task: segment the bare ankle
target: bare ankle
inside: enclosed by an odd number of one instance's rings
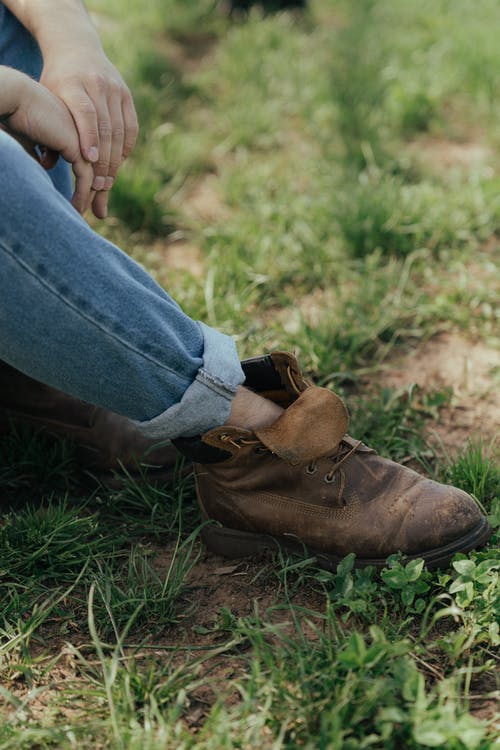
[[[249,430],[257,430],[268,426],[277,420],[283,411],[282,408],[273,402],[257,394],[250,390],[240,386],[232,402],[231,414],[225,424],[243,428]]]

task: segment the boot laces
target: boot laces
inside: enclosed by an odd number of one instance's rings
[[[352,444],[342,441],[341,442],[338,450],[333,456],[327,457],[335,463],[330,470],[324,477],[325,482],[330,483],[335,480],[335,475],[342,465],[356,452],[357,452],[362,444],[361,440],[355,442]],[[306,473],[311,474],[315,474],[317,471],[317,459],[313,459],[308,465],[306,469]]]
[[[346,481],[345,473],[341,467],[353,454],[357,452],[362,444],[361,440],[350,443],[342,440],[336,453],[328,458],[333,461],[333,465],[330,470],[324,475],[323,480],[326,484],[332,484],[339,476],[339,483],[337,500],[340,506],[345,508],[347,504],[344,498],[344,492]],[[306,473],[314,475],[317,471],[317,460],[313,460],[308,465],[306,469]]]
[[[341,467],[352,455],[358,451],[363,444],[361,440],[355,441],[349,438],[349,442],[342,440],[336,453],[331,456],[327,457],[334,462],[330,470],[324,475],[323,480],[325,483],[330,484],[336,480],[337,473],[340,472],[339,502],[344,506],[343,494],[345,483],[345,476]],[[256,453],[274,453],[264,445],[260,440],[239,438],[234,439],[225,434],[220,437],[222,441],[230,443],[239,449],[244,445],[253,445]],[[315,475],[318,470],[318,459],[312,459],[306,467],[305,472],[309,475]]]

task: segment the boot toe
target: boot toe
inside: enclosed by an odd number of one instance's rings
[[[467,546],[467,540],[474,531],[485,520],[473,498],[465,492],[452,486],[438,484],[430,480],[424,480],[419,489],[419,497],[413,508],[412,512],[407,515],[402,532],[405,539],[405,548],[401,551],[413,555],[455,544],[456,551],[460,551],[462,540],[464,550]]]

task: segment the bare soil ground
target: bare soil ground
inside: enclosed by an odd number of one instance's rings
[[[453,395],[450,407],[441,411],[439,421],[433,424],[432,428],[439,437],[446,449],[454,452],[464,446],[468,439],[483,439],[486,445],[493,443],[498,434],[500,423],[500,350],[479,341],[473,342],[460,332],[450,332],[439,335],[423,344],[414,351],[393,361],[384,377],[384,383],[393,387],[403,387],[414,383],[426,389],[452,389]]]
[[[444,138],[425,136],[411,142],[408,146],[408,152],[424,167],[434,172],[442,175],[447,169],[469,170],[492,170],[491,165],[494,155],[491,149],[481,142],[481,138],[466,140],[452,140]]]
[[[186,271],[199,278],[205,276],[205,265],[202,253],[199,247],[187,240],[183,239],[177,240],[160,240],[154,243],[152,247],[153,251],[161,257],[164,268],[176,271]]]

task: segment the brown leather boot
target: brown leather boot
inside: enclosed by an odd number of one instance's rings
[[[179,454],[171,444],[161,447],[154,446],[159,441],[152,441],[143,437],[131,421],[110,411],[79,400],[30,378],[0,360],[0,434],[6,434],[15,424],[56,434],[76,443],[76,459],[79,465],[101,481],[111,486],[120,485],[118,475],[124,470],[132,477],[142,475],[144,467],[147,466],[148,479],[156,481],[167,481],[172,479]]]
[[[242,363],[247,379],[245,385],[285,407],[283,414],[270,427],[254,432],[227,426],[211,430],[200,437],[174,441],[176,446],[194,461],[198,499],[204,519],[215,520],[204,529],[204,541],[213,552],[230,557],[247,556],[279,545],[290,551],[306,549],[317,557],[320,564],[330,568],[351,551],[357,555],[357,564],[383,567],[389,554],[401,552],[406,560],[422,556],[430,567],[445,566],[455,553],[468,551],[484,544],[493,531],[472,498],[461,490],[432,481],[403,466],[378,456],[374,450],[346,435],[349,417],[341,399],[328,390],[309,386],[304,379],[295,358],[288,353],[276,353]]]

